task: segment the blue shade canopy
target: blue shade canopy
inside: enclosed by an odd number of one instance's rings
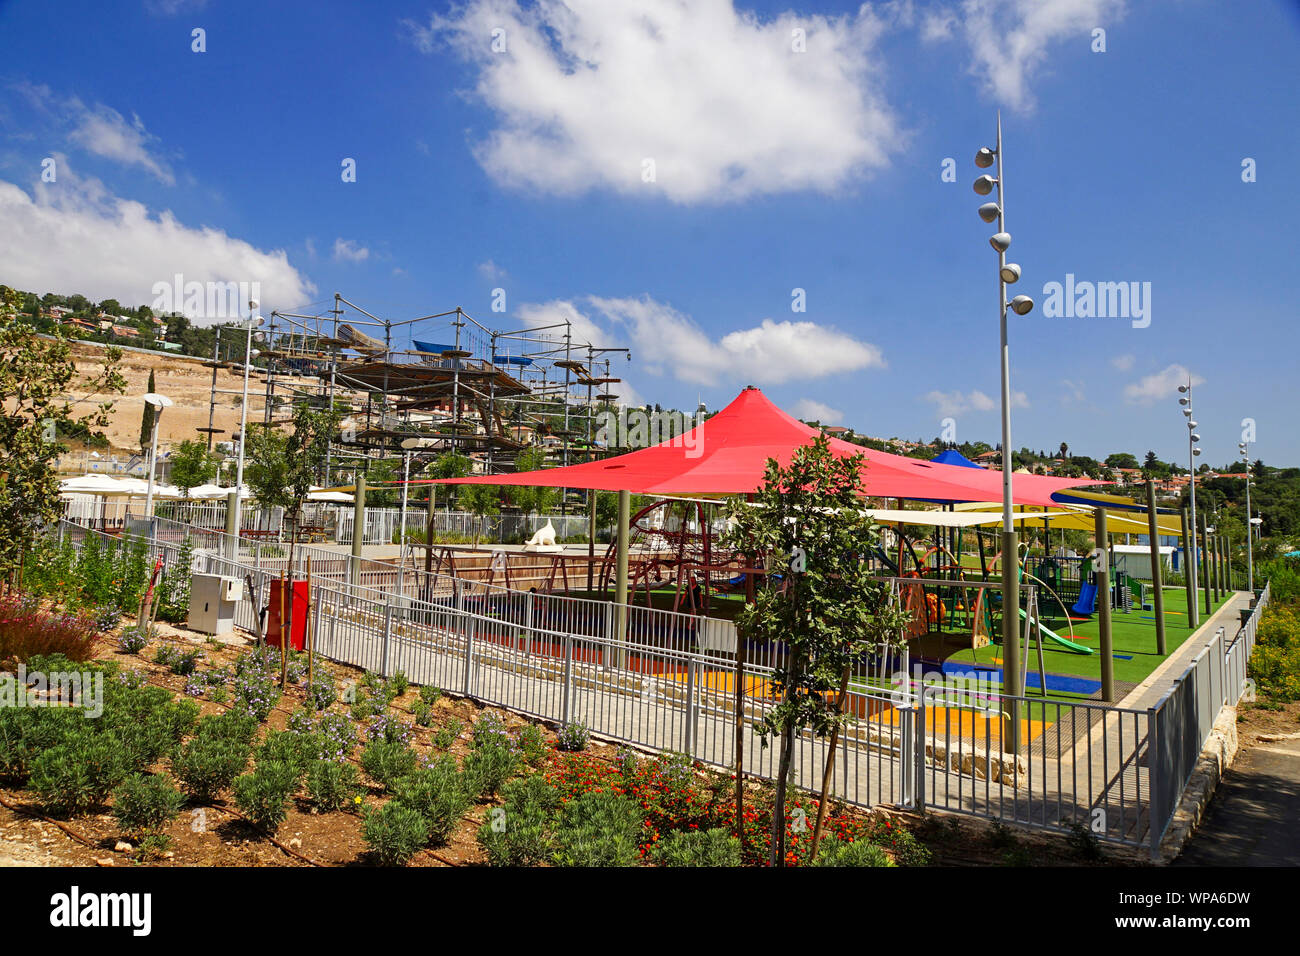
[[[954,449],[947,449],[930,460],[936,463],[952,465],[963,467],[977,468],[982,467],[971,461],[959,452]]]

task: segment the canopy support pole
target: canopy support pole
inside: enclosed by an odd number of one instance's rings
[[[1155,493],[1153,480],[1147,480],[1146,485],[1147,510],[1150,553],[1152,572],[1153,604],[1156,626],[1157,652],[1162,656],[1167,655],[1162,582],[1162,572]]]
[[[1114,702],[1113,648],[1112,643],[1110,577],[1110,550],[1108,546],[1107,513],[1105,508],[1097,508],[1095,514],[1095,533],[1097,549],[1100,553],[1095,566],[1097,611],[1100,639],[1101,699],[1106,702]]]
[[[615,607],[616,633],[619,649],[619,667],[625,666],[628,610],[628,583],[630,504],[630,491],[620,490],[618,494],[618,529],[616,567]]]

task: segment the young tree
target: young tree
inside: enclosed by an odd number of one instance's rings
[[[534,515],[553,508],[558,500],[559,490],[554,488],[511,486],[510,497],[514,504],[524,513]],[[516,472],[523,472],[539,470],[547,468],[547,458],[545,450],[538,446],[533,446],[520,452],[516,458],[515,467]]]
[[[170,477],[171,483],[181,489],[184,496],[188,499],[190,491],[194,488],[214,480],[217,474],[219,456],[209,451],[204,442],[197,440],[184,440],[172,453],[171,458]]]
[[[107,426],[112,403],[103,400],[91,411],[74,417],[74,407],[103,394],[123,392],[126,383],[118,369],[122,351],[114,348],[107,349],[100,369],[79,380],[68,340],[56,329],[50,338],[38,337],[26,315],[0,318],[0,471],[0,569],[12,576],[43,524],[57,520],[59,488],[54,462],[63,449],[55,440],[58,431],[80,431]],[[16,306],[15,291],[0,285],[0,317]],[[85,393],[76,399],[67,394],[74,389]]]
[[[428,465],[425,472],[428,477],[435,479],[445,479],[466,477],[472,474],[473,462],[469,457],[451,450],[444,452]],[[434,496],[435,507],[437,490],[440,486],[430,484],[430,494]],[[453,488],[458,486],[447,486],[447,501],[450,502]]]
[[[500,490],[497,486],[480,484],[468,484],[459,486],[460,492],[458,500],[462,506],[481,520],[476,521],[472,544],[477,547],[482,519],[497,516],[500,512],[499,498]]]
[[[908,614],[893,604],[889,584],[873,577],[863,556],[879,545],[879,528],[862,511],[861,455],[842,459],[831,452],[828,439],[823,435],[796,451],[788,467],[769,459],[763,485],[751,504],[733,503],[728,509],[729,526],[723,544],[747,554],[765,556],[767,571],[782,573],[782,586],[763,588],[735,619],[744,640],[785,647],[773,677],[782,699],[756,727],[766,746],[769,736],[779,738],[779,767],[773,816],[772,865],[785,865],[785,805],[796,736],[807,728],[819,737],[836,733],[844,719],[843,708],[853,664],[879,646],[900,647]],[[840,694],[833,705],[828,696],[838,688]],[[829,764],[823,786],[829,783]]]
[[[290,432],[272,427],[249,429],[245,480],[262,507],[283,507],[290,520],[291,535],[288,574],[292,576],[302,507],[314,482],[323,471],[330,441],[336,436],[343,414],[337,409],[317,411],[304,402],[294,407]]]

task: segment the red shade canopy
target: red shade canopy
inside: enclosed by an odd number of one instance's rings
[[[760,489],[769,458],[787,466],[797,448],[808,445],[820,432],[782,412],[757,389],[749,387],[715,416],[683,435],[662,443],[605,460],[521,473],[438,480],[437,484],[481,484],[556,487],[630,492],[654,495],[691,495],[751,493]],[[863,481],[865,494],[874,497],[986,502],[1002,500],[1002,472],[929,462],[872,450],[834,438],[828,443],[836,456],[864,455]],[[1016,504],[1053,505],[1052,492],[1092,482],[1019,474],[1013,476],[1013,500]]]

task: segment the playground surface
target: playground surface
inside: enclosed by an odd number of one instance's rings
[[[1111,611],[1113,672],[1117,685],[1135,685],[1140,683],[1193,634],[1188,620],[1185,588],[1165,587],[1164,592],[1167,655],[1158,654],[1154,611],[1143,611],[1135,606],[1131,612]],[[1072,620],[1073,632],[1061,618],[1044,617],[1044,624],[1060,636],[1094,650],[1093,654],[1079,654],[1046,639],[1042,644],[1043,665],[1048,677],[1048,696],[1067,698],[1094,697],[1100,688],[1101,658],[1097,650],[1099,642],[1099,625],[1095,613],[1089,620]],[[1001,648],[996,645],[975,649],[960,646],[953,635],[928,635],[913,643],[915,656],[943,662],[949,671],[962,664],[996,669],[994,680],[1000,684]],[[1030,645],[1026,681],[1028,692],[1040,691],[1036,648]],[[1211,604],[1215,612],[1231,600],[1231,596]],[[1201,617],[1206,619],[1202,602]]]

